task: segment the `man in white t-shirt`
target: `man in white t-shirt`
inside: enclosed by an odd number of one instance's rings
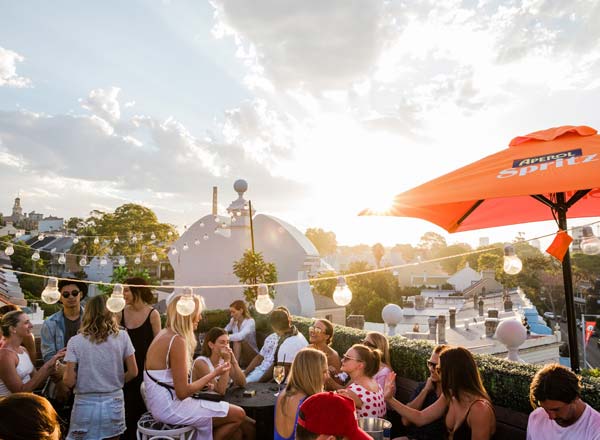
[[[292,363],[297,353],[308,345],[308,342],[302,333],[299,332],[291,323],[291,317],[288,310],[284,307],[278,307],[270,314],[270,323],[273,331],[279,335],[279,340],[275,352],[274,358],[277,365],[284,365],[287,377]]]
[[[587,404],[580,397],[580,387],[579,378],[569,369],[558,364],[550,364],[538,371],[530,386],[530,402],[535,409],[529,416],[527,431],[527,440],[552,440],[557,439],[600,440],[600,414]]]

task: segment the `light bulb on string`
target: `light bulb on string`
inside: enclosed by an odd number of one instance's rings
[[[205,226],[204,222],[200,222],[199,225],[199,227],[204,227]]]
[[[150,237],[151,240],[155,240],[156,238],[156,237],[155,233],[152,233]]]
[[[174,234],[173,233],[172,231],[168,231],[167,235],[170,237]]]
[[[333,299],[335,303],[341,306],[345,306],[349,304],[352,300],[352,293],[348,286],[344,277],[340,275],[337,279],[337,285],[334,291],[333,295]]]
[[[151,260],[154,262],[157,262],[158,261],[158,257],[156,253],[154,251],[151,256]]]
[[[38,261],[40,258],[40,253],[37,251],[36,251],[32,254],[31,259],[34,261]]]
[[[519,257],[515,253],[514,246],[507,244],[504,248],[504,261],[503,268],[506,273],[510,275],[514,275],[519,273],[522,269],[522,262]]]
[[[222,228],[226,228],[227,226],[226,222],[222,222],[221,225]]]
[[[99,245],[100,241],[98,237],[96,237],[93,241],[93,243],[97,245],[98,243]]]
[[[137,243],[138,239],[136,235],[134,234],[131,239],[132,240],[130,240],[132,244],[133,244]]]
[[[100,262],[99,261],[100,266],[105,266],[107,265],[107,261],[106,257],[102,256],[104,257],[101,257]]]
[[[10,243],[5,249],[4,251],[7,256],[10,256],[14,254],[14,248]]]
[[[41,298],[44,303],[49,304],[55,304],[59,300],[61,295],[58,289],[58,279],[54,277],[50,277],[47,284],[41,294]]]
[[[22,230],[17,230],[15,234],[15,237],[18,238],[24,235],[24,231]]]
[[[240,217],[242,214],[240,211],[237,211],[236,214],[236,216]]]
[[[218,223],[219,219],[219,218],[218,216],[214,216],[213,220],[214,220],[215,223]]]
[[[39,233],[37,237],[37,240],[40,241],[44,240],[45,238],[45,234],[43,233]]]
[[[209,237],[207,233],[206,232],[203,236],[203,240],[205,240],[205,241],[209,239]]]
[[[122,284],[118,283],[114,285],[112,293],[110,297],[106,302],[106,307],[109,311],[113,313],[117,313],[123,310],[125,306],[125,300],[123,296],[123,291],[124,289]]]
[[[78,244],[79,242],[79,238],[77,237],[76,236],[73,240],[73,244]]]
[[[189,248],[189,246],[187,242],[185,242],[182,248],[183,251],[187,251]]]
[[[177,255],[178,253],[178,251],[174,246],[171,250],[171,255]]]
[[[125,266],[126,264],[126,258],[124,256],[120,256],[118,260],[119,267],[120,266]]]
[[[231,220],[232,223],[234,223],[238,220],[234,217],[232,217]]]
[[[87,265],[87,259],[84,255],[79,261],[79,265],[83,267]]]
[[[141,259],[140,256],[136,256],[134,260],[134,264],[139,265],[141,263]]]
[[[117,237],[115,237],[114,242],[113,240],[114,244],[118,244],[120,243],[120,239]]]
[[[195,247],[196,246],[200,245],[200,239],[196,238],[194,242]]]
[[[260,283],[257,289],[257,298],[255,302],[255,307],[256,311],[262,314],[266,314],[272,311],[274,304],[269,295],[269,290],[267,285],[263,283]]]
[[[63,253],[59,256],[58,261],[58,263],[61,264],[65,264],[66,262],[66,257],[64,253]]]
[[[193,295],[193,289],[189,287],[184,287],[183,291],[183,295],[178,298],[176,306],[176,310],[180,315],[185,316],[191,315],[194,311],[196,306]]]
[[[592,226],[584,226],[582,233],[583,237],[580,243],[580,247],[583,253],[589,255],[595,255],[600,254],[600,239],[593,234]]]

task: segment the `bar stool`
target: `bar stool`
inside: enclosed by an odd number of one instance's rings
[[[156,421],[150,412],[146,412],[139,420],[137,426],[137,440],[187,440],[191,439],[194,433],[194,426],[178,425],[172,425]]]

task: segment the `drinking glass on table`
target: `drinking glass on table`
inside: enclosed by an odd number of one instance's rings
[[[280,392],[281,388],[281,384],[283,381],[285,377],[285,369],[283,365],[275,365],[273,371],[273,376],[274,380],[278,383],[278,392],[274,396],[278,396]]]

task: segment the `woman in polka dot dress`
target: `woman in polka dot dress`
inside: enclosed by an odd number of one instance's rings
[[[386,406],[383,394],[383,390],[373,377],[379,370],[381,361],[381,354],[379,350],[374,350],[364,345],[358,344],[354,344],[346,353],[343,357],[341,370],[347,373],[351,377],[351,382],[346,389],[338,390],[338,393],[346,395],[354,400],[356,408],[357,417],[383,417],[386,413]]]

